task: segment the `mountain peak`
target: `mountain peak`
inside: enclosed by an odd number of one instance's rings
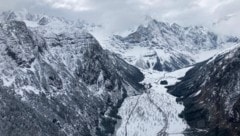
[[[2,20],[3,21],[17,20],[22,21],[22,20],[35,21],[37,20],[42,16],[44,15],[36,14],[32,14],[26,10],[22,11],[19,11],[17,12],[9,10],[10,11],[5,11],[0,14],[0,17]]]
[[[161,28],[164,27],[162,28],[170,27],[170,25],[169,24],[164,22],[158,21],[155,19],[154,19],[149,22],[148,27],[154,28],[157,27],[157,28]]]
[[[142,25],[140,25],[141,27],[154,28],[165,27],[169,27],[170,26],[169,23],[161,21],[158,20],[150,16],[146,16],[144,21]]]

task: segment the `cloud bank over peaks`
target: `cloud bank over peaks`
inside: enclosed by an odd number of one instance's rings
[[[64,17],[70,19],[75,19],[80,18],[88,22],[98,24],[102,24],[110,32],[115,32],[124,31],[134,27],[141,24],[144,20],[146,16],[150,16],[160,21],[168,22],[172,23],[175,22],[183,26],[196,25],[202,25],[220,33],[225,34],[231,34],[240,35],[240,32],[236,29],[240,23],[240,1],[238,0],[169,0],[17,0],[5,1],[1,0],[0,3],[0,11],[9,10],[17,10],[26,9],[33,12],[39,13],[43,13],[56,16]]]

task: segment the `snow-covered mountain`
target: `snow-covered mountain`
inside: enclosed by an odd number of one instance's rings
[[[118,109],[125,98],[132,95],[141,93],[142,89],[142,85],[138,83],[144,78],[143,74],[136,68],[110,52],[103,49],[95,38],[85,30],[61,19],[44,16],[40,17],[36,15],[24,14],[29,16],[26,20],[17,13],[11,12],[6,12],[1,15],[0,30],[0,129],[0,136],[13,136],[17,135],[32,136],[63,136],[78,135],[83,136],[106,135],[114,133],[114,126],[118,118],[117,113]]]
[[[185,108],[181,115],[188,123],[192,128],[204,129],[207,133],[205,134],[208,136],[235,136],[240,135],[240,110],[239,106],[240,102],[240,75],[240,45],[232,48],[224,51],[216,55],[212,58],[208,60],[198,64],[188,72],[185,77],[180,80],[183,80],[170,88],[169,92],[174,95],[178,97],[178,101],[183,102]]]
[[[132,64],[138,67],[145,69],[152,69],[160,71],[173,71],[193,64],[202,60],[207,59],[212,55],[222,49],[233,44],[240,42],[240,41],[237,37],[225,36],[220,36],[212,32],[201,26],[185,27],[180,26],[174,23],[172,24],[161,22],[151,19],[144,25],[140,25],[135,31],[124,37],[117,35],[115,35],[108,40],[109,44],[107,47],[107,49],[114,51],[127,61]]]
[[[22,10],[24,11],[13,12],[15,11],[6,11],[1,13],[0,16],[0,20],[1,22],[5,22],[13,20],[22,21],[30,28],[38,28],[43,29],[53,32],[65,31],[69,30],[70,31],[75,30],[84,31],[82,30],[88,31],[92,31],[92,30],[97,28],[101,26],[93,24],[91,24],[86,22],[86,21],[78,19],[76,20],[69,20],[62,17],[48,16],[50,15],[42,14],[33,14],[28,11]]]
[[[214,53],[239,43],[239,38],[228,36],[220,36],[200,26],[190,27],[183,27],[176,24],[163,23],[152,19],[145,24],[138,27],[136,31],[132,32],[126,36],[115,35],[106,41],[100,41],[106,45],[101,45],[91,33],[97,30],[98,26],[81,21],[70,21],[63,18],[49,16],[41,14],[32,14],[26,11],[18,12],[7,11],[0,14],[0,136],[7,136],[24,135],[29,136],[35,135],[40,136],[69,136],[73,135],[88,136],[107,136],[111,135],[122,136],[148,136],[185,135],[192,136],[208,134],[210,136],[221,135],[239,135],[239,78],[238,67],[240,47],[223,52],[208,60],[201,63],[197,62],[210,58]],[[166,84],[173,86],[166,88]],[[178,97],[178,103],[174,100]],[[179,113],[185,120],[179,117]],[[163,80],[165,84],[160,84]]]

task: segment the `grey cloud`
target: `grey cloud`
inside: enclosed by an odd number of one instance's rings
[[[109,31],[113,32],[126,30],[131,27],[141,24],[147,15],[162,21],[166,21],[171,23],[176,22],[180,24],[185,26],[190,25],[201,25],[206,26],[216,31],[223,33],[231,33],[238,26],[232,26],[238,23],[240,19],[238,15],[240,12],[240,1],[238,0],[170,0],[19,0],[5,1],[1,0],[0,5],[0,10],[19,10],[23,8],[27,9],[34,12],[39,12],[57,16],[63,16],[67,18],[74,19],[79,18],[92,22],[99,24],[103,24]],[[212,24],[231,14],[236,14],[231,19],[222,21],[213,27],[212,28]],[[236,34],[240,34],[240,32],[233,32]]]

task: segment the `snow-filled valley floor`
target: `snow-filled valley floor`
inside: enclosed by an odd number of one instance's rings
[[[185,121],[178,116],[184,108],[181,104],[177,103],[175,97],[167,93],[167,90],[164,85],[160,85],[161,80],[168,80],[168,85],[172,85],[178,82],[178,78],[184,76],[186,72],[190,69],[190,67],[169,73],[163,72],[144,70],[141,71],[145,74],[145,80],[142,82],[147,84],[149,83],[153,86],[143,94],[126,98],[120,109],[118,114],[122,117],[121,123],[120,124],[116,131],[116,136],[163,136],[167,135],[182,136],[184,131],[188,126]]]

